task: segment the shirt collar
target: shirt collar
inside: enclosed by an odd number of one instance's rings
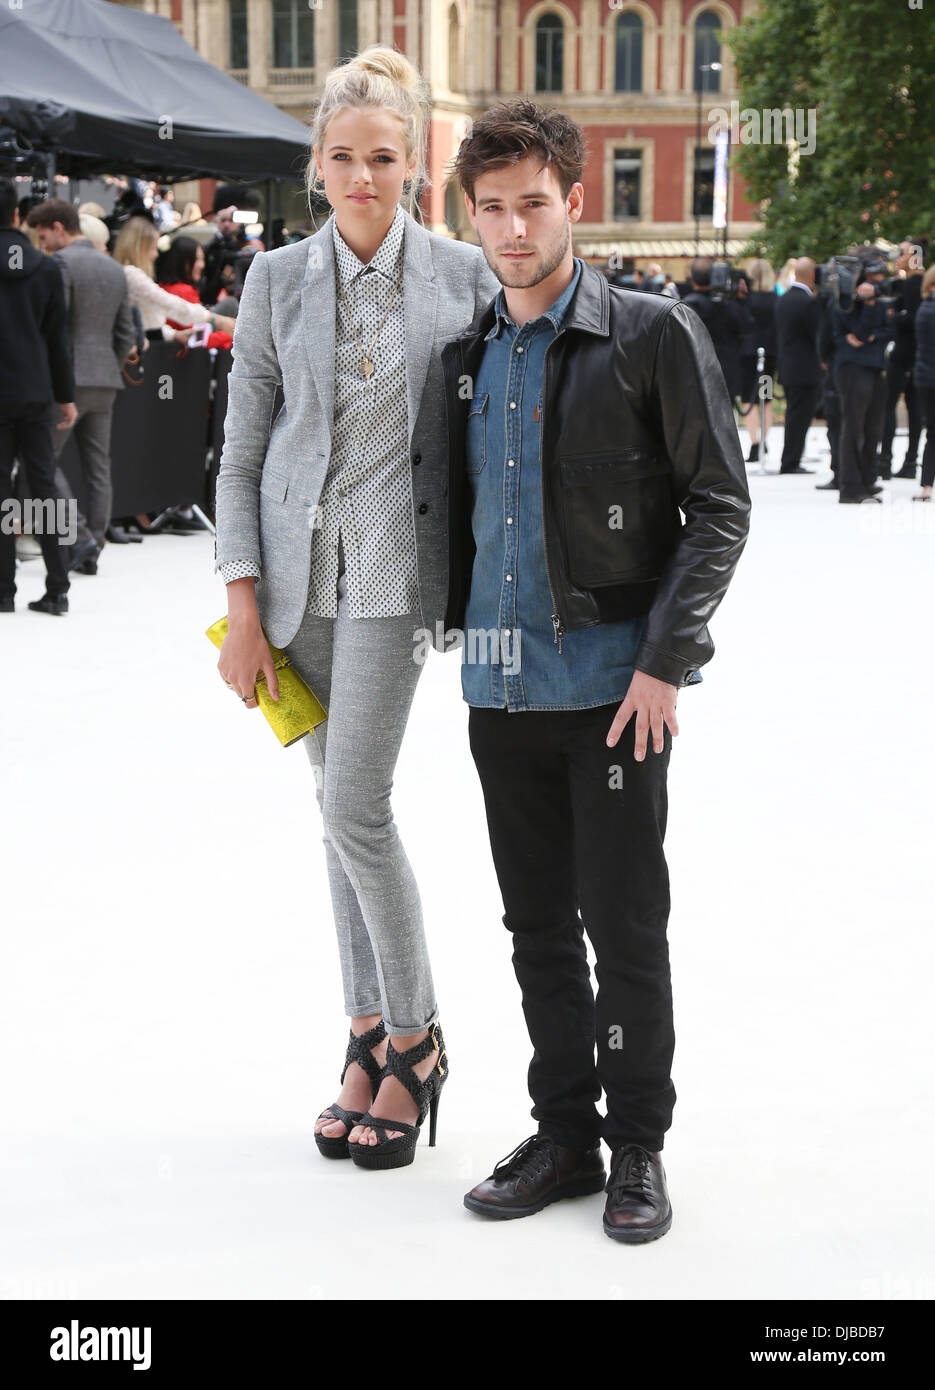
[[[790,284],[790,288],[797,287],[806,291],[810,296],[814,293],[810,286],[804,284],[795,279],[793,279]]]
[[[397,205],[396,214],[384,238],[369,263],[363,263],[347,245],[338,230],[336,220],[333,218],[333,241],[336,260],[343,283],[348,284],[369,269],[376,271],[392,281],[396,279],[399,258],[403,245],[406,215],[401,205]]]
[[[539,318],[548,318],[556,331],[560,328],[580,278],[582,262],[575,256],[574,261],[574,273],[567,287],[548,309]],[[502,286],[496,297],[494,306],[495,320],[484,341],[488,341],[492,338],[499,337],[504,325],[515,325],[509,316],[506,306],[504,291]],[[528,321],[528,323],[539,322],[537,319]]]

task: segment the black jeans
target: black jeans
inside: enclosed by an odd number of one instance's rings
[[[618,704],[588,710],[508,712],[504,709],[470,708],[469,741],[483,789],[492,853],[505,908],[503,923],[513,936],[513,962],[533,1051],[527,1081],[539,1130],[566,1146],[584,1150],[603,1138],[612,1149],[631,1141],[658,1152],[671,1122],[676,1093],[670,1076],[674,1039],[667,928],[670,903],[668,870],[663,850],[667,813],[667,773],[673,736],[665,727],[663,752],[654,753],[650,737],[644,761],[634,760],[635,716],[613,749],[604,742]],[[585,930],[595,953],[597,993],[593,993],[584,937]],[[602,1087],[606,1095],[606,1118],[597,1109]]]
[[[877,477],[877,450],[882,434],[886,401],[886,374],[882,369],[846,362],[836,368],[836,383],[841,403],[842,421],[841,425],[839,470],[840,498],[857,496],[869,493]]]
[[[908,441],[904,463],[916,463],[923,422],[922,406],[912,380],[913,363],[907,364],[901,360],[894,361],[891,355],[887,368],[887,397],[880,453],[881,460],[891,462],[893,445],[896,429],[896,418],[898,401],[901,394],[905,396],[908,421]]]
[[[53,408],[48,402],[34,403],[0,404],[0,502],[16,497],[12,481],[13,463],[18,456],[32,498],[56,503],[58,496],[55,484],[56,463],[53,440]],[[55,531],[43,530],[36,536],[41,548],[46,570],[46,592],[53,596],[67,595],[70,585],[68,574],[69,548]],[[15,534],[3,524],[0,528],[0,597],[15,596]]]

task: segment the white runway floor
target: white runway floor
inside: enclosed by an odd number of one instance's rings
[[[663,1151],[675,1215],[671,1234],[647,1247],[618,1246],[601,1233],[602,1196],[563,1203],[527,1220],[491,1224],[463,1209],[461,1195],[534,1128],[525,1083],[529,1053],[461,702],[457,655],[431,656],[421,681],[395,781],[395,814],[420,883],[452,1071],[441,1100],[437,1148],[421,1144],[412,1168],[380,1175],[320,1159],[312,1138],[314,1116],[336,1095],[346,1037],[317,806],[304,749],[280,749],[258,710],[249,715],[222,685],[204,629],[226,609],[210,536],[162,536],[106,549],[96,578],[74,575],[66,619],[27,611],[44,586],[40,560],[19,567],[16,614],[1,618],[4,797],[0,1132],[0,1297],[323,1299],[361,1295],[363,1268],[373,1271],[369,1297],[643,1299],[932,1298],[935,1294],[932,1079],[935,505],[911,504],[912,483],[887,482],[883,506],[845,507],[813,486],[829,476],[769,478],[748,466],[754,509],[749,543],[711,630],[718,650],[699,688],[681,692],[669,781],[670,942],[676,1014],[675,1117]],[[809,450],[825,459],[824,431],[812,430]]]

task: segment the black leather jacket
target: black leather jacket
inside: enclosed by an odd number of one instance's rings
[[[715,653],[707,624],[727,589],[748,534],[750,498],[732,406],[709,335],[697,315],[680,301],[610,286],[602,274],[585,264],[561,328],[547,348],[543,371],[541,438],[544,543],[558,650],[563,632],[649,611],[647,627],[634,664],[639,669],[676,687],[698,682],[697,670]],[[493,304],[442,352],[450,438],[449,488],[450,578],[445,628],[462,629],[475,551],[465,470],[465,435],[470,391],[494,317]]]

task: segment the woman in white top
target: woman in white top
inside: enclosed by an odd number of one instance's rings
[[[170,340],[178,336],[186,337],[186,330],[169,328],[165,320],[170,318],[183,325],[210,323],[212,327],[233,334],[235,319],[217,314],[214,310],[168,293],[154,280],[153,267],[158,254],[159,229],[145,217],[131,217],[122,227],[115,244],[114,259],[125,267],[130,304],[139,306],[143,328],[149,337],[160,336]]]
[[[210,323],[212,327],[233,334],[236,319],[219,315],[214,310],[169,293],[155,281],[153,267],[158,255],[159,230],[148,218],[136,216],[128,219],[116,238],[113,259],[123,265],[127,281],[129,301],[140,309],[142,326],[148,338],[187,341],[190,325]],[[149,515],[140,513],[134,517],[140,532],[153,531]],[[166,321],[170,318],[187,327],[171,328]],[[186,523],[191,515],[190,510],[181,514]]]

